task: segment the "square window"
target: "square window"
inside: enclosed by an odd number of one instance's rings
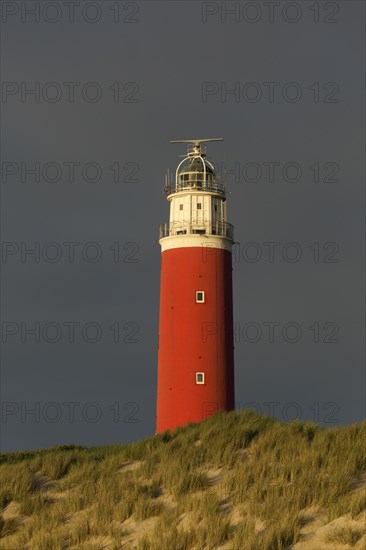
[[[180,210],[183,210],[183,204],[180,204]]]
[[[197,209],[201,209],[201,203],[197,203]]]
[[[196,372],[196,384],[204,384],[204,373],[202,372]]]
[[[204,303],[204,291],[196,291],[196,303]]]
[[[215,205],[215,211],[217,211],[217,205]]]

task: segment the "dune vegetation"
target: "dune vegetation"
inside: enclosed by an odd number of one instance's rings
[[[0,549],[8,550],[115,549],[162,550],[211,549],[256,550],[366,548],[366,460],[365,455],[366,423],[334,428],[323,428],[313,423],[293,422],[286,424],[247,409],[239,412],[220,413],[203,422],[147,438],[132,444],[90,448],[70,445],[41,450],[0,454]]]

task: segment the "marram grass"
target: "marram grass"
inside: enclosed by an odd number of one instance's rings
[[[148,438],[129,445],[88,448],[67,445],[44,450],[0,454],[0,549],[9,550],[119,549],[134,548],[141,550],[172,550],[228,548],[235,550],[286,550],[301,540],[307,510],[315,510],[326,524],[341,516],[349,517],[351,522],[365,514],[366,504],[365,485],[358,483],[358,491],[352,490],[355,480],[361,480],[366,471],[365,447],[366,437],[366,423],[328,429],[322,428],[313,423],[292,422],[288,425],[245,409],[239,413],[218,414],[204,422]],[[364,529],[350,525],[331,529],[324,541],[334,548],[341,544],[357,548],[366,540]]]

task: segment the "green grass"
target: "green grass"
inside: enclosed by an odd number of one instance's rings
[[[138,549],[185,550],[196,544],[197,548],[212,549],[229,541],[233,549],[260,550],[283,550],[298,542],[307,508],[318,509],[328,522],[337,517],[348,514],[356,520],[366,509],[365,491],[351,491],[351,482],[366,472],[366,462],[363,450],[366,433],[366,423],[329,429],[322,428],[313,423],[292,422],[288,425],[245,409],[239,413],[218,414],[204,422],[150,437],[132,444],[92,448],[73,446],[58,446],[47,450],[27,451],[0,454],[0,506],[3,513],[10,504],[28,521],[0,520],[0,549],[39,548],[55,549],[72,548],[98,548],[92,541],[99,536],[109,541],[109,548],[120,549],[128,531],[124,522],[131,519],[138,525],[149,519],[152,528],[135,544]],[[354,544],[363,535],[353,530],[334,534],[336,543],[346,539]],[[219,482],[213,485],[208,473],[219,467],[222,474]],[[230,513],[235,508],[241,512],[242,521],[234,525],[230,520]],[[121,467],[131,461],[141,461],[136,468]],[[52,481],[42,487],[40,476]],[[260,522],[262,529],[256,528],[256,522]]]

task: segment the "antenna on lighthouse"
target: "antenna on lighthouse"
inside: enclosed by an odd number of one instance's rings
[[[222,141],[225,139],[223,138],[208,138],[206,139],[199,139],[179,140],[171,140],[170,143],[192,143],[196,145],[198,145],[203,142],[216,141]]]
[[[205,152],[203,150],[202,152],[201,143],[204,143],[214,141],[222,141],[225,139],[223,138],[207,138],[205,139],[195,139],[177,140],[173,140],[169,142],[172,143],[185,143],[189,144],[187,152],[189,157],[195,156],[197,155],[201,155],[205,156]]]

